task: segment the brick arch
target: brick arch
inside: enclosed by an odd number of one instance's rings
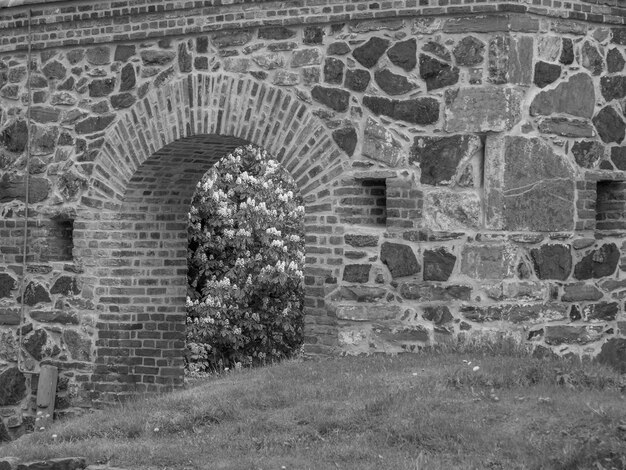
[[[96,160],[88,194],[83,199],[83,209],[74,224],[74,255],[84,267],[85,284],[90,286],[97,310],[96,363],[90,386],[97,400],[114,401],[126,395],[164,391],[182,384],[185,317],[187,231],[186,216],[196,183],[218,159],[241,144],[252,143],[268,150],[291,174],[301,191],[308,213],[316,212],[304,230],[318,232],[319,211],[333,214],[329,185],[341,172],[344,156],[321,123],[306,107],[288,92],[246,78],[238,79],[223,75],[192,75],[153,91],[117,120],[106,134],[103,146]],[[325,270],[323,257],[307,257],[305,315],[307,340],[313,349],[332,347],[335,335],[333,323],[324,306],[324,282],[337,276],[337,266]],[[326,237],[307,236],[307,252],[326,253]],[[331,231],[341,232],[339,227],[329,227]]]

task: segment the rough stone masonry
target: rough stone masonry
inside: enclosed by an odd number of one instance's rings
[[[34,427],[33,400],[40,364],[52,364],[61,369],[56,407],[59,416],[137,394],[163,391],[181,385],[185,329],[186,217],[194,185],[214,162],[240,144],[252,143],[268,149],[292,173],[306,202],[306,349],[312,353],[398,353],[460,338],[510,336],[534,344],[536,353],[596,357],[625,371],[626,223],[626,74],[626,9],[615,0],[527,1],[422,0],[366,1],[317,0],[279,1],[88,0],[64,2],[30,0],[0,11],[0,442]]]

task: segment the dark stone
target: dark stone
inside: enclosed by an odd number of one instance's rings
[[[445,286],[426,284],[428,283],[403,283],[398,288],[400,295],[404,298],[410,300],[415,300],[420,299],[424,301],[441,301],[458,300],[469,301],[471,296],[471,287],[467,286],[453,285]]]
[[[114,60],[117,61],[125,62],[135,54],[136,50],[134,45],[117,45],[114,56]]]
[[[26,393],[26,380],[24,375],[19,370],[17,367],[12,367],[0,373],[0,406],[15,405],[20,404]]]
[[[59,177],[57,185],[60,193],[68,200],[74,199],[81,191],[87,188],[88,184],[88,180],[83,176],[72,170],[71,170],[64,173]]]
[[[454,135],[443,137],[415,137],[413,145],[410,150],[409,163],[418,164],[421,170],[420,183],[431,185],[450,184],[457,171],[459,163],[464,157],[467,157],[469,152],[476,147],[477,139],[475,136],[467,135]]]
[[[85,51],[82,49],[73,49],[75,50],[68,51],[66,55],[66,56],[68,60],[71,65],[75,65],[84,59]]]
[[[408,276],[418,273],[420,270],[420,266],[411,247],[407,245],[387,242],[384,242],[381,247],[380,258],[381,261],[386,264],[393,278]]]
[[[625,61],[623,56],[617,48],[614,48],[608,51],[606,59],[607,63],[607,71],[610,73],[617,73],[622,71],[626,62]]]
[[[581,51],[582,57],[582,66],[591,71],[592,75],[598,75],[602,73],[604,66],[603,59],[597,48],[588,41],[585,41]]]
[[[573,144],[571,151],[578,165],[584,168],[591,169],[597,166],[598,162],[604,157],[604,147],[599,141],[578,141]],[[624,163],[626,168],[626,159]],[[619,148],[618,146],[613,148]]]
[[[583,312],[587,320],[611,321],[615,320],[616,317],[619,312],[619,307],[618,303],[614,302],[599,302],[601,303],[587,305],[583,308]]]
[[[538,87],[542,88],[554,82],[560,77],[561,73],[561,66],[553,64],[540,61],[535,64],[534,77],[534,82]]]
[[[561,300],[566,302],[595,301],[600,299],[603,297],[603,293],[598,288],[591,284],[579,283],[566,285],[564,287],[564,293]]]
[[[626,147],[619,146],[617,147],[611,147],[611,160],[615,166],[619,170],[626,171]]]
[[[107,127],[115,120],[115,115],[111,114],[102,116],[90,117],[78,122],[75,126],[75,131],[79,134],[90,134],[104,130]]]
[[[110,97],[111,104],[114,109],[118,109],[129,108],[134,104],[136,100],[135,96],[132,93],[127,92],[121,93]]]
[[[10,297],[10,292],[17,288],[17,281],[13,277],[8,274],[4,273],[0,273],[0,298],[6,297]]]
[[[364,251],[344,251],[344,256],[349,259],[361,259],[366,257],[367,253]]]
[[[343,80],[344,63],[340,60],[332,57],[326,59],[324,69],[324,78],[327,83],[337,84],[341,84]]]
[[[369,84],[371,77],[369,71],[361,69],[354,69],[356,70],[349,69],[346,73],[345,82],[345,86],[353,91],[362,92],[366,90]]]
[[[329,45],[327,49],[327,53],[330,55],[344,55],[350,52],[351,50],[350,46],[345,42],[341,41],[342,42],[335,42]]]
[[[435,59],[421,53],[419,58],[420,76],[426,83],[428,91],[452,85],[457,83],[459,78],[459,69],[455,67]]]
[[[195,69],[200,70],[208,70],[208,59],[209,58],[200,56],[201,57],[195,57],[194,61],[194,65]]]
[[[202,53],[203,54],[208,52],[209,39],[208,36],[201,36],[196,38],[196,49],[198,53]]]
[[[303,44],[322,44],[324,33],[323,27],[318,26],[310,26],[305,28],[303,34]]]
[[[18,308],[4,307],[0,307],[0,325],[20,325],[20,309]]]
[[[531,255],[538,279],[549,279],[564,280],[568,278],[570,274],[572,266],[572,260],[569,246],[557,244],[551,245],[544,245],[539,248],[531,250]]]
[[[75,80],[73,76],[70,76],[69,78],[62,83],[57,86],[57,90],[60,91],[68,91],[73,89],[74,88]]]
[[[593,82],[590,76],[584,73],[578,73],[570,78],[567,82],[560,83],[556,88],[549,90],[540,92],[531,103],[530,110],[531,115],[548,115],[560,113],[570,114],[578,117],[589,118],[593,115],[595,104],[595,92]]]
[[[387,69],[376,71],[374,77],[379,87],[385,92],[390,95],[397,95],[406,93],[417,88],[417,85],[411,82],[404,76],[395,74]]]
[[[595,130],[589,121],[575,118],[557,117],[547,117],[539,120],[538,127],[540,132],[548,134],[554,134],[569,137],[594,137],[596,134]]]
[[[421,98],[401,101],[378,97],[370,96],[363,97],[363,104],[374,113],[378,115],[385,115],[394,119],[397,119],[420,125],[427,125],[436,123],[439,119],[439,102],[433,98]]]
[[[472,36],[466,36],[457,44],[453,51],[457,64],[463,66],[475,66],[483,62],[484,56],[485,45],[483,42]]]
[[[624,28],[620,27],[614,27],[616,28],[611,28],[612,35],[611,42],[615,44],[624,45],[626,45],[626,31]]]
[[[43,286],[39,284],[34,282],[30,282],[27,286],[25,292],[24,299],[24,303],[29,306],[33,306],[39,303],[47,303],[51,301],[50,297],[47,291]]]
[[[353,127],[346,127],[333,131],[332,135],[334,140],[341,149],[345,151],[348,156],[352,156],[356,147],[358,140],[356,131]]]
[[[434,41],[428,41],[422,48],[423,51],[434,55],[447,62],[451,61],[451,57],[450,53],[446,47],[438,42]]]
[[[79,320],[78,316],[74,313],[62,310],[32,310],[30,313],[30,317],[34,320],[44,323],[49,323],[70,324],[79,325]]]
[[[26,190],[25,177],[5,173],[0,180],[0,202],[8,202],[15,199],[25,201]],[[36,177],[29,178],[29,203],[36,203],[44,200],[48,197],[50,186],[48,179]]]
[[[181,73],[187,73],[192,71],[192,57],[187,48],[186,43],[180,43],[178,47],[178,59],[179,69]]]
[[[37,329],[23,341],[24,349],[30,353],[33,358],[39,361],[43,359],[45,352],[45,347],[47,343],[48,335],[45,330],[41,329]]]
[[[103,97],[108,95],[114,90],[115,86],[115,78],[108,78],[106,79],[96,79],[92,81],[89,85],[89,97]]]
[[[568,38],[562,38],[562,48],[560,57],[559,62],[564,65],[568,65],[572,64],[574,60],[573,41]]]
[[[60,276],[55,282],[51,288],[50,291],[51,294],[77,295],[82,291],[75,277],[65,276]]]
[[[622,374],[626,374],[626,338],[610,338],[602,347],[600,352],[596,357],[596,361],[614,368],[618,372]]]
[[[395,44],[387,51],[387,55],[392,63],[408,72],[414,69],[417,63],[416,55],[417,45],[416,39],[412,38],[405,41],[402,41]]]
[[[424,319],[434,322],[436,325],[440,325],[448,323],[454,320],[454,318],[451,313],[447,306],[442,305],[440,306],[428,306],[423,308],[424,311],[423,316]]]
[[[545,327],[545,342],[549,345],[572,344],[586,344],[594,341],[600,338],[600,333],[585,326],[556,325],[552,326],[549,325]]]
[[[413,327],[396,329],[398,330],[385,327],[378,329],[377,333],[383,340],[394,343],[415,342],[415,341],[428,342],[430,337],[429,331],[424,326],[417,326]]]
[[[65,67],[61,63],[57,61],[51,61],[42,67],[42,72],[46,78],[60,80],[65,78],[67,71]]]
[[[349,105],[350,93],[341,89],[324,87],[315,85],[311,92],[313,99],[339,112],[343,112],[347,110]]]
[[[80,361],[91,361],[91,341],[87,338],[82,337],[79,333],[73,330],[67,329],[63,331],[63,339],[72,359]]]
[[[176,54],[172,51],[154,50],[145,50],[141,52],[141,57],[144,65],[149,66],[156,66],[168,64],[170,62],[174,59]]]
[[[89,63],[93,65],[105,65],[111,63],[110,52],[110,46],[98,46],[87,49],[86,58]]]
[[[12,440],[8,430],[6,426],[2,420],[0,420],[0,443],[5,442],[9,442]],[[0,470],[12,470],[13,468],[10,462],[6,461],[6,465],[2,462],[4,461],[0,461]]]
[[[424,281],[447,281],[453,271],[456,260],[456,256],[455,256],[442,247],[436,250],[426,250],[424,253],[423,264],[424,262]]]
[[[366,235],[346,234],[344,237],[345,243],[351,246],[356,247],[374,247],[378,245],[378,235]]]
[[[289,29],[281,26],[274,27],[264,28],[259,29],[258,35],[259,39],[276,40],[282,40],[291,38],[296,35],[295,31]]]
[[[592,120],[603,142],[608,143],[612,142],[621,143],[626,133],[626,126],[623,120],[613,107],[610,106],[606,106],[600,110]]]
[[[24,120],[19,120],[14,122],[5,128],[0,135],[0,143],[10,152],[20,153],[25,150],[28,139],[28,129],[27,124]]]
[[[372,37],[364,44],[356,48],[353,52],[354,58],[363,66],[367,68],[371,68],[377,63],[379,59],[386,51],[390,43],[388,40],[377,37]]]
[[[601,91],[603,96],[607,102],[616,99],[620,99],[626,97],[626,76],[619,75],[617,76],[603,76],[600,81],[601,87]]]
[[[354,264],[352,265],[346,265],[344,269],[343,280],[347,282],[364,283],[368,283],[371,266],[370,264]]]
[[[611,243],[603,245],[599,249],[594,250],[584,257],[581,260],[575,267],[574,272],[574,277],[579,280],[584,280],[594,278],[599,278],[611,275],[614,273],[619,261],[620,253],[616,244]]]

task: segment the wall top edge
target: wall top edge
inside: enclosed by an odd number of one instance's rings
[[[59,48],[110,42],[139,41],[149,39],[211,33],[219,31],[277,26],[289,26],[395,20],[417,20],[421,18],[445,17],[460,22],[457,27],[459,34],[465,22],[493,15],[505,15],[524,19],[521,25],[498,23],[497,27],[510,32],[524,32],[532,18],[547,18],[552,21],[602,25],[620,29],[626,25],[626,0],[395,0],[391,2],[370,2],[350,0],[88,0],[0,0],[15,5],[11,8],[0,8],[0,53],[25,50],[30,40],[34,49]],[[466,32],[477,31],[474,26]]]

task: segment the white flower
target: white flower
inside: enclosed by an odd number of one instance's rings
[[[481,368],[478,366],[474,366],[472,370],[475,372],[479,370]]]

